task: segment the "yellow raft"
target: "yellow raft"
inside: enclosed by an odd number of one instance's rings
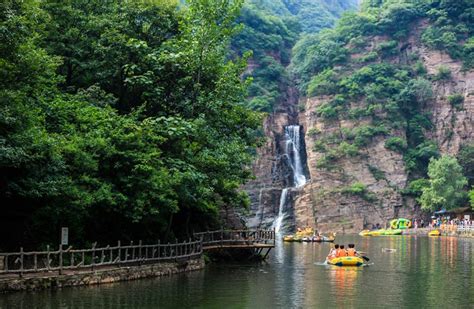
[[[398,229],[378,229],[380,230],[375,230],[371,231],[367,230],[364,230],[359,233],[360,236],[387,236],[400,235],[402,234],[402,230]]]
[[[428,236],[441,236],[441,232],[438,230],[432,230],[434,231],[430,231],[428,234]]]
[[[347,256],[343,257],[337,257],[330,260],[327,260],[327,263],[331,265],[342,266],[361,266],[364,264],[364,260],[362,258],[355,256]]]

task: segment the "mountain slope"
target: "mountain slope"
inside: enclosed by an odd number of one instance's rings
[[[270,112],[276,108],[279,102],[285,99],[284,93],[291,81],[285,68],[290,63],[291,50],[301,33],[308,31],[317,32],[324,28],[331,27],[339,16],[345,11],[356,7],[356,0],[279,0],[275,1],[265,0],[251,0],[243,7],[239,22],[243,24],[243,30],[233,38],[232,49],[236,54],[242,55],[248,51],[254,52],[249,60],[247,75],[253,78],[253,82],[250,87],[247,105],[256,110]]]
[[[335,29],[304,37],[295,47],[292,67],[299,80],[300,90],[307,94],[304,112],[300,113],[300,122],[305,126],[308,164],[312,180],[297,199],[295,209],[297,223],[310,222],[320,230],[335,230],[356,231],[377,223],[383,224],[394,217],[405,216],[410,218],[423,215],[414,199],[419,196],[430,158],[446,154],[457,155],[460,149],[471,145],[474,137],[474,79],[473,62],[474,4],[470,1],[364,1],[362,12],[345,15],[337,24]]]

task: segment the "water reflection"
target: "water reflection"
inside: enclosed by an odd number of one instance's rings
[[[330,275],[329,281],[333,290],[337,292],[336,303],[338,307],[344,307],[346,306],[353,307],[353,301],[357,293],[357,289],[358,285],[355,283],[358,275],[364,268],[356,267],[346,267],[328,266],[330,269],[329,275]]]
[[[177,276],[100,286],[80,288],[71,288],[53,292],[19,293],[0,296],[0,309],[7,308],[176,308],[398,308],[406,307],[417,308],[471,308],[474,301],[474,269],[473,262],[474,240],[445,237],[432,238],[403,236],[364,238],[356,236],[347,236],[336,239],[341,244],[355,243],[358,249],[367,253],[373,263],[370,267],[349,268],[321,265],[331,245],[323,243],[297,244],[279,243],[267,264],[212,264],[203,271]],[[385,248],[396,249],[391,251],[381,250]]]

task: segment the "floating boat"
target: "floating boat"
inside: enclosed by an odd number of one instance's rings
[[[335,238],[330,236],[329,237],[323,236],[314,236],[312,237],[305,237],[301,240],[304,242],[334,242]]]
[[[296,234],[294,235],[287,235],[283,237],[283,241],[288,242],[334,242],[335,238],[335,234],[333,234],[329,236],[303,236]]]
[[[434,231],[430,231],[428,234],[428,236],[441,236],[441,232],[438,230],[432,230]]]
[[[294,235],[287,235],[283,237],[283,241],[288,242],[302,242],[304,239],[305,238],[300,236]]]
[[[379,229],[381,230],[374,230],[369,232],[368,235],[371,236],[382,236],[385,232],[387,230],[383,229]]]
[[[412,224],[411,220],[403,218],[398,218],[400,219],[395,219],[390,221],[390,225],[392,229],[407,229],[411,227],[412,225]]]
[[[402,234],[402,230],[400,229],[387,229],[389,230],[384,230],[386,231],[382,234],[385,236],[397,235],[401,235]]]
[[[365,230],[359,233],[359,235],[364,236],[387,236],[400,235],[402,234],[402,230],[398,229],[379,229],[381,230],[377,230],[371,231]]]
[[[361,266],[364,264],[364,260],[360,257],[354,256],[346,256],[344,257],[338,257],[328,260],[327,259],[327,264],[338,266]]]

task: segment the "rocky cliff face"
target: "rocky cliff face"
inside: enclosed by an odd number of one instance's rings
[[[344,157],[338,160],[336,169],[329,171],[317,167],[316,162],[322,158],[323,153],[312,150],[316,139],[340,135],[344,128],[351,130],[364,124],[364,120],[339,120],[328,122],[317,116],[316,108],[333,98],[326,96],[320,96],[304,99],[305,111],[300,113],[299,120],[306,132],[307,157],[311,180],[296,198],[294,205],[295,220],[297,225],[310,223],[320,231],[355,232],[378,222],[383,225],[393,218],[400,217],[412,218],[421,214],[413,198],[404,197],[400,192],[407,186],[408,174],[402,154],[387,149],[384,145],[388,136],[374,138],[370,144],[360,150],[360,155],[356,157]],[[463,71],[461,62],[455,61],[446,54],[439,51],[429,50],[420,43],[420,33],[424,26],[422,21],[417,28],[421,30],[416,32],[406,41],[399,44],[399,56],[391,61],[405,64],[409,54],[417,54],[427,70],[429,74],[436,74],[441,66],[451,70],[451,78],[446,81],[432,81],[434,99],[428,101],[421,109],[430,117],[433,127],[424,134],[437,143],[441,153],[454,155],[458,153],[460,146],[474,138],[474,71]],[[373,193],[371,197],[344,193],[344,189],[356,182],[364,183],[369,191]],[[453,94],[461,94],[465,100],[458,106],[452,106],[447,97]],[[403,136],[407,132],[399,131],[390,135]],[[352,103],[353,107],[363,107],[362,103]],[[379,171],[380,177],[374,177],[374,170]],[[317,137],[307,132],[318,132]],[[383,41],[383,38],[374,38],[374,41]],[[365,52],[370,53],[372,46]]]
[[[300,193],[301,189],[295,187],[295,178],[290,156],[287,153],[287,136],[284,128],[298,123],[298,113],[296,109],[298,99],[296,90],[291,87],[287,89],[285,97],[279,104],[274,113],[271,114],[264,120],[263,127],[266,138],[265,144],[257,150],[257,157],[252,168],[256,179],[246,184],[244,188],[248,193],[251,201],[250,209],[242,215],[248,228],[270,228],[274,227],[278,215],[283,212],[282,229],[288,231],[294,229],[295,225],[294,214],[294,202],[296,198]],[[301,151],[302,157],[303,173],[308,174],[306,166],[306,162],[304,146],[304,138],[301,134],[300,140],[303,150]],[[284,188],[289,188],[286,193],[282,193]]]

